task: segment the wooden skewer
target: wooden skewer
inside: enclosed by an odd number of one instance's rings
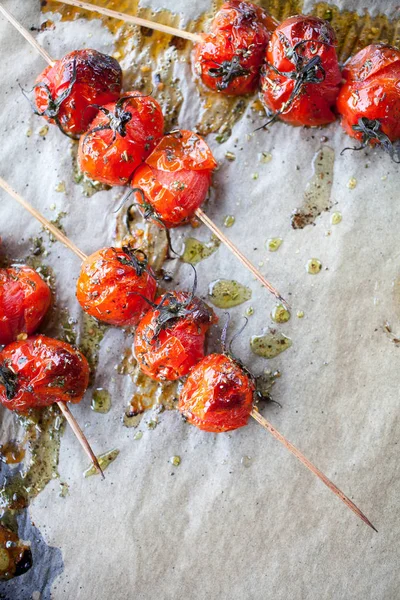
[[[289,309],[289,305],[281,295],[255,267],[201,209],[197,209],[195,214],[229,249],[255,277],[264,286],[283,304]],[[65,236],[28,203],[13,190],[8,185],[4,180],[1,180],[4,188],[37,219],[58,239],[75,253],[83,260],[88,257],[78,248]],[[54,60],[46,53],[31,35],[9,12],[3,9],[0,4],[0,8],[7,18],[28,41],[38,50],[45,52],[49,64],[54,64]],[[92,5],[72,0],[68,0],[68,4],[79,6],[85,8]],[[123,13],[116,13],[107,9],[100,9],[115,14],[110,16]]]
[[[90,3],[82,2],[78,0],[54,0],[56,1],[65,4],[101,14],[113,18],[137,25],[152,29],[174,36],[180,37],[195,42],[201,41],[203,39],[200,35],[159,23],[155,21],[152,21],[105,8]]]
[[[369,520],[353,502],[327,477],[314,465],[292,444],[269,423],[259,412],[257,408],[253,408],[251,415],[259,424],[272,434],[274,438],[280,442],[304,465],[324,483],[335,495],[339,497],[346,506],[351,510],[365,523],[375,531],[377,532],[377,530]]]
[[[83,261],[87,258],[87,255],[85,254],[54,225],[44,217],[31,205],[14,190],[4,179],[0,177],[0,186],[32,215],[36,219],[57,239],[70,249]]]
[[[196,216],[213,232],[215,236],[219,238],[228,248],[257,279],[265,287],[283,304],[289,309],[289,306],[285,299],[280,294],[268,281],[255,267],[242,253],[233,243],[214,223],[200,208],[195,211]]]
[[[106,479],[97,458],[92,449],[87,439],[75,418],[71,412],[69,406],[65,402],[59,401],[57,403],[62,413],[71,427],[75,435],[86,453],[96,469],[103,479]]]
[[[35,39],[15,18],[1,3],[0,5],[0,11],[6,18],[20,33],[24,37],[42,56],[48,63],[48,64],[52,66],[56,63],[47,52]]]
[[[2,188],[21,205],[33,216],[60,241],[78,255],[81,260],[85,259],[86,255],[82,252],[56,227],[48,221],[15,191],[4,179],[0,177],[0,187]],[[59,401],[57,403],[62,413],[68,422],[81,445],[89,457],[96,469],[104,479],[104,475],[97,458],[92,449],[86,437],[75,419],[66,403]]]

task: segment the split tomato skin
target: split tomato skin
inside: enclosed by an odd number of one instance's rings
[[[372,44],[361,50],[346,63],[343,69],[342,74],[344,81],[337,100],[337,109],[341,117],[341,124],[346,133],[352,137],[362,141],[363,133],[353,128],[358,126],[361,117],[373,121],[378,120],[382,131],[392,143],[400,139],[400,50],[385,44]],[[370,142],[375,143],[379,140],[371,138]]]
[[[281,120],[295,126],[321,126],[335,121],[336,117],[334,110],[341,82],[341,76],[335,47],[337,43],[335,32],[328,22],[313,16],[296,15],[282,22],[273,33],[266,54],[266,62],[261,73],[261,98],[268,111],[278,115]],[[307,82],[304,73],[308,62],[310,66],[308,75],[314,75],[316,82]],[[295,90],[296,80],[301,90],[291,102],[291,97]],[[311,64],[319,64],[319,67],[311,68]],[[294,49],[299,61],[293,54]],[[303,75],[299,72],[303,66]]]
[[[120,94],[122,83],[122,71],[118,62],[112,57],[91,49],[84,49],[70,52],[52,66],[48,66],[37,78],[35,89],[35,102],[38,114],[43,115],[49,122],[58,124],[63,132],[73,137],[77,137],[85,131],[97,113],[97,108],[90,105],[103,105],[117,100]],[[66,98],[60,103],[58,102],[71,85],[70,91]],[[59,104],[58,109],[54,107],[54,103]],[[53,112],[57,113],[51,117]]]
[[[161,108],[157,101],[149,96],[145,96],[139,92],[128,92],[116,102],[103,106],[98,112],[86,134],[80,138],[78,154],[78,161],[81,171],[90,178],[108,185],[126,185],[130,180],[135,170],[150,154],[163,135],[164,120]]]
[[[149,310],[140,321],[136,330],[133,349],[141,370],[149,377],[159,381],[173,381],[185,376],[204,356],[205,335],[213,323],[217,322],[217,318],[212,309],[196,296],[191,299],[191,294],[184,292],[173,292],[166,294],[157,300],[157,305],[161,308],[154,308]],[[186,307],[188,314],[174,319],[172,314],[170,321],[160,328],[160,312],[171,304],[171,300],[180,303],[189,303]]]
[[[204,431],[219,433],[237,429],[247,424],[253,405],[255,390],[255,385],[252,379],[234,359],[224,354],[212,354],[207,356],[193,368],[184,385],[179,398],[179,409],[185,417],[191,424]]]
[[[0,353],[0,401],[6,408],[20,412],[26,412],[30,409],[48,406],[59,401],[76,403],[80,402],[87,388],[89,381],[89,366],[87,360],[82,354],[67,343],[41,335],[35,335],[24,341],[13,342],[5,347]]]
[[[157,284],[154,273],[148,265],[143,253],[125,247],[121,249],[111,247],[98,250],[87,258],[82,264],[81,271],[77,283],[76,295],[79,303],[85,312],[99,320],[115,326],[128,327],[136,325],[149,306],[142,296],[152,301],[155,297]]]
[[[239,0],[230,0],[222,5],[220,9],[216,14],[208,34],[203,34],[203,40],[195,45],[193,53],[193,68],[195,73],[208,88],[227,95],[244,95],[254,92],[258,84],[260,70],[270,35],[277,25],[276,21],[257,5]]]
[[[14,266],[9,268],[0,269],[0,345],[6,345],[17,339],[22,334],[30,335],[38,329],[50,306],[52,298],[50,288],[35,270],[27,266]]]
[[[212,172],[217,164],[206,142],[199,135],[187,130],[181,130],[164,136],[144,164],[136,170],[131,185],[135,192],[135,200],[144,206],[146,215],[146,208],[150,208],[156,218],[162,221],[165,227],[172,228],[188,222],[194,217],[194,213],[203,203],[206,199],[211,182]]]

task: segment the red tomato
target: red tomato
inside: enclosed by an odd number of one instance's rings
[[[0,401],[7,409],[25,412],[32,408],[47,406],[59,401],[76,403],[80,402],[87,388],[89,380],[89,367],[86,359],[82,354],[67,343],[41,335],[36,335],[24,341],[15,342],[5,347],[0,353]]]
[[[184,385],[179,398],[179,409],[190,423],[202,430],[217,433],[236,429],[246,425],[253,406],[255,387],[254,382],[239,363],[229,356],[224,354],[212,354],[207,356],[194,367]]]
[[[48,286],[36,271],[26,266],[15,266],[7,269],[0,269],[0,345],[8,344],[17,339],[19,335],[24,334],[30,335],[36,331],[48,310],[51,303],[51,292]]]
[[[190,220],[206,198],[211,182],[211,173],[217,164],[209,148],[203,139],[195,133],[185,130],[180,130],[163,137],[150,156],[146,159],[146,163],[138,168],[134,174],[132,183],[137,201],[145,207],[145,216],[153,215],[168,228],[176,227]]]
[[[157,306],[147,312],[139,323],[135,333],[134,350],[136,358],[141,369],[147,376],[157,380],[175,380],[185,376],[196,363],[204,357],[205,335],[212,324],[216,322],[217,318],[212,309],[201,300],[186,292],[169,292],[157,300]]]
[[[57,124],[62,132],[73,137],[77,137],[87,129],[97,112],[97,108],[90,105],[102,105],[117,100],[120,94],[122,83],[122,70],[117,61],[112,57],[90,49],[84,49],[69,53],[52,66],[48,66],[37,78],[35,88],[35,101],[37,109],[37,114],[44,116],[49,122]]]
[[[120,249],[110,247],[99,250],[90,256],[83,262],[78,280],[76,293],[78,301],[85,312],[98,319],[109,324],[124,327],[136,325],[141,317],[148,308],[148,304],[141,296],[148,298],[151,302],[155,297],[157,285],[154,273],[148,265],[145,255],[140,251],[124,247]]]
[[[334,31],[328,22],[316,17],[297,15],[282,22],[273,33],[266,55],[266,62],[261,74],[261,97],[265,105],[275,119],[278,115],[281,120],[294,125],[317,126],[327,124],[334,121],[336,117],[333,111],[341,82],[341,75],[335,48],[336,38]]]
[[[381,44],[367,46],[347,62],[342,72],[345,81],[340,91],[337,101],[337,108],[341,116],[341,124],[345,131],[352,137],[362,142],[362,146],[369,143],[381,145],[392,157],[396,162],[400,162],[400,154],[399,149],[394,147],[392,143],[400,139],[400,51],[390,46]]]
[[[126,185],[130,180],[135,169],[147,158],[163,135],[164,121],[160,105],[153,97],[143,95],[139,92],[128,92],[115,103],[108,104],[100,108],[87,133],[81,137],[79,144],[78,162],[81,170],[92,179],[110,185]]]
[[[213,20],[210,33],[203,35],[203,40],[195,45],[193,56],[193,66],[195,74],[199,76],[208,88],[229,95],[241,95],[253,92],[257,87],[264,55],[271,33],[278,23],[257,5],[237,0],[231,0],[223,4]]]

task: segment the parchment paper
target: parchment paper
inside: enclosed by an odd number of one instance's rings
[[[270,362],[252,355],[248,339],[271,324],[270,313],[276,302],[223,247],[198,265],[199,294],[205,297],[210,280],[231,277],[251,287],[254,295],[248,303],[231,310],[233,328],[238,327],[247,306],[255,307],[247,328],[235,345],[235,352],[256,374],[267,368],[283,372],[272,393],[281,406],[265,405],[262,413],[364,509],[380,533],[373,533],[255,422],[230,434],[210,435],[187,425],[173,410],[161,414],[156,430],[149,430],[142,421],[143,439],[134,441],[135,429],[124,428],[120,419],[132,391],[132,382],[114,371],[122,353],[132,340],[121,331],[110,328],[102,342],[95,386],[111,390],[113,407],[106,416],[90,411],[91,392],[74,410],[97,453],[119,447],[120,455],[106,472],[106,480],[81,477],[88,463],[69,428],[62,439],[59,471],[71,488],[66,498],[58,497],[59,481],[51,482],[30,506],[30,516],[48,545],[61,549],[63,565],[49,592],[46,557],[35,552],[35,590],[23,583],[30,574],[0,586],[4,599],[44,598],[81,600],[180,599],[280,600],[297,599],[393,600],[399,596],[399,403],[398,380],[400,351],[382,327],[387,319],[399,336],[400,308],[393,283],[399,275],[399,169],[380,151],[339,154],[349,141],[336,123],[325,130],[306,130],[277,124],[247,140],[246,135],[262,123],[249,109],[225,144],[218,145],[211,134],[208,140],[221,166],[215,177],[215,192],[206,212],[221,226],[226,215],[234,214],[237,222],[226,232],[292,304],[292,319],[278,328],[293,339],[293,347]],[[52,126],[44,141],[37,133],[45,122],[33,116],[16,82],[29,88],[45,64],[9,24],[0,19],[2,69],[0,174],[50,219],[62,209],[68,213],[63,222],[66,232],[87,254],[113,241],[117,190],[103,191],[87,199],[72,179],[68,139]],[[291,230],[290,214],[299,204],[312,171],[311,163],[324,134],[336,154],[332,192],[333,209],[302,230]],[[98,20],[59,23],[55,15],[56,29],[37,36],[54,57],[85,45],[112,53],[114,39]],[[7,255],[20,259],[29,253],[30,240],[41,228],[5,194],[1,193],[0,233]],[[78,321],[81,313],[73,294],[80,263],[70,251],[55,243],[44,260],[57,271],[57,299]],[[186,64],[174,65],[185,84],[180,124],[188,128],[199,119],[200,101]],[[4,3],[27,27],[41,25],[38,2],[10,0]],[[188,267],[177,263],[175,280],[184,288],[192,277]],[[15,418],[4,410],[1,439],[8,440]],[[322,271],[314,277],[306,272],[305,265],[312,256],[322,261]],[[194,14],[207,7],[187,1],[174,4],[180,11]],[[285,241],[275,254],[265,250],[266,239],[279,236]],[[330,213],[338,209],[344,217],[340,225],[330,226]],[[272,161],[260,165],[259,152],[271,152]],[[209,234],[203,226],[194,236],[208,241]],[[172,455],[182,456],[179,468],[168,462]],[[237,155],[233,164],[223,157],[228,149]],[[65,181],[66,193],[54,192],[59,181]],[[354,190],[346,187],[351,176],[358,180]],[[394,3],[384,2],[379,8],[394,9]],[[304,319],[295,317],[298,310],[304,310]],[[194,235],[188,228],[177,235]]]

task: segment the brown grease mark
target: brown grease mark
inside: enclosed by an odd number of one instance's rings
[[[123,422],[126,427],[137,427],[140,423],[145,412],[152,409],[160,413],[166,410],[177,410],[180,382],[160,382],[150,379],[140,370],[131,350],[127,348],[118,367],[118,373],[124,375],[129,375],[135,387],[135,391],[125,411],[123,418]]]
[[[14,465],[20,463],[24,459],[25,455],[25,450],[22,445],[15,440],[11,440],[3,444],[0,444],[0,460],[5,463]]]
[[[293,212],[291,219],[291,224],[294,229],[302,229],[308,225],[314,224],[316,219],[322,212],[327,211],[332,207],[331,194],[335,153],[334,150],[327,146],[323,146],[317,153],[313,160],[313,174],[311,178],[307,183],[303,198],[302,205]]]

